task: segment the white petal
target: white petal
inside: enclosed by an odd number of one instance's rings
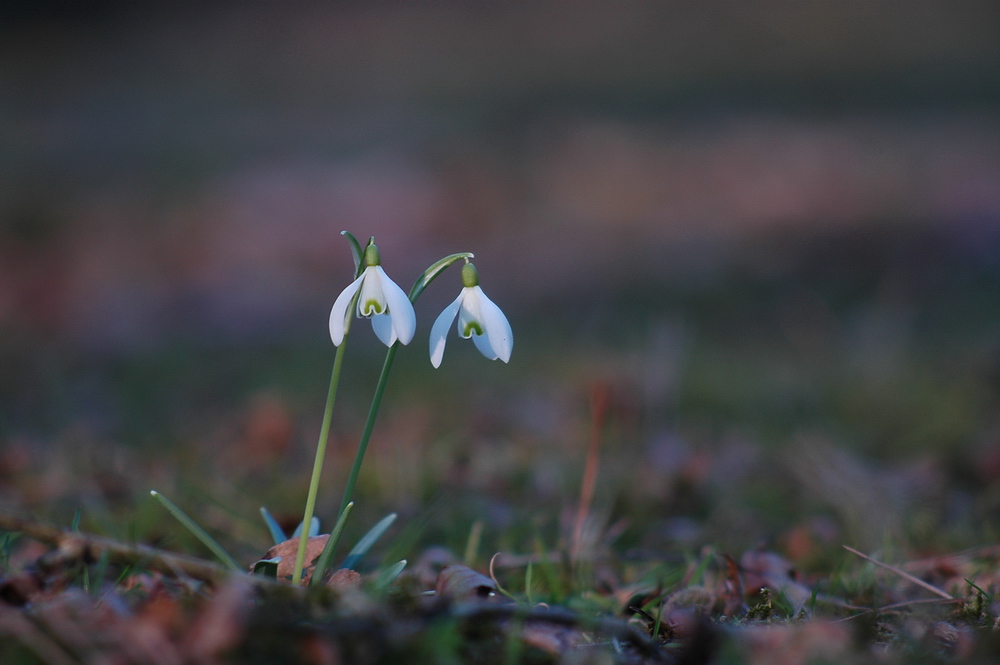
[[[474,334],[471,337],[476,347],[487,359],[495,360],[499,357],[493,348],[492,348],[490,340],[487,334],[480,335]]]
[[[512,352],[513,340],[512,330],[506,317],[497,305],[490,300],[477,285],[475,289],[479,291],[480,316],[484,327],[484,336],[488,336],[491,349],[494,355],[493,359],[500,358],[504,363],[508,363]],[[486,355],[484,350],[477,340],[477,348]]]
[[[379,340],[383,342],[386,346],[390,346],[396,341],[397,337],[396,333],[393,327],[393,322],[392,317],[388,314],[377,314],[371,316],[372,327]]]
[[[365,277],[357,304],[358,317],[368,317],[373,315],[386,313],[387,307],[386,300],[384,296],[384,284],[383,279],[385,275],[380,266],[367,266],[362,274]]]
[[[407,295],[400,287],[387,276],[380,265],[375,267],[381,278],[382,291],[388,306],[388,312],[392,321],[392,327],[400,342],[405,345],[410,343],[415,333],[416,323],[415,313],[412,304]]]
[[[458,311],[462,303],[464,293],[460,294],[453,302],[446,307],[436,319],[432,327],[429,340],[430,358],[433,367],[438,368],[442,360],[445,347],[448,330]]]
[[[458,315],[456,327],[458,335],[464,339],[467,339],[475,334],[483,334],[485,331],[480,313],[480,301],[481,289],[477,287],[465,287],[462,291],[462,304]]]
[[[331,313],[329,322],[331,338],[335,346],[339,346],[343,341],[345,330],[347,315],[347,311],[353,297],[360,287],[365,277],[365,273],[361,273],[363,274],[355,280],[347,287],[343,290],[334,303]]]

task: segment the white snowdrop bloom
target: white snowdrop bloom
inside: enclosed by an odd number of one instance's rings
[[[397,339],[404,345],[411,341],[415,333],[416,319],[413,307],[406,293],[386,275],[380,264],[380,257],[376,246],[372,244],[366,248],[364,259],[366,266],[361,275],[340,293],[333,306],[329,322],[331,339],[336,347],[343,342],[346,331],[348,309],[353,298],[359,292],[356,309],[358,318],[371,318],[373,330],[383,343],[390,347]]]
[[[506,363],[510,359],[513,343],[512,330],[506,317],[497,305],[488,298],[478,284],[478,276],[475,268],[471,263],[467,263],[462,270],[463,289],[457,298],[441,312],[433,324],[429,341],[431,363],[435,368],[439,367],[443,357],[448,329],[457,316],[457,331],[460,337],[467,339],[471,337],[477,348],[486,357],[492,360],[499,359]]]

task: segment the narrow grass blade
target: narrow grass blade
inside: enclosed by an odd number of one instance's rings
[[[9,572],[9,568],[10,558],[14,543],[17,537],[16,535],[8,532],[6,533],[0,534],[0,572],[5,573]]]
[[[965,582],[973,588],[980,594],[989,602],[993,602],[993,595],[983,589],[972,581],[967,578],[963,578]]]
[[[383,590],[389,586],[399,575],[407,565],[407,560],[403,559],[382,571],[381,573],[374,583],[375,588],[379,590]]]
[[[333,554],[336,548],[349,515],[354,505],[351,501],[345,506],[316,564],[310,583],[311,586],[317,586],[321,585]]]
[[[714,557],[714,553],[710,554],[705,554],[698,563],[692,574],[688,580],[688,583],[696,585],[703,583],[703,577]]]
[[[109,559],[109,553],[103,550],[94,569],[94,578],[91,582],[91,593],[96,597],[101,591],[104,585],[108,567]]]
[[[352,569],[393,523],[397,517],[397,513],[391,513],[379,522],[362,537],[348,555],[343,564],[343,568]]]
[[[476,520],[471,526],[466,545],[463,561],[466,566],[472,567],[477,554],[484,526],[482,520]]]
[[[245,571],[228,552],[199,525],[171,501],[161,494],[155,491],[151,491],[151,495],[155,498],[183,525],[205,545],[221,561],[234,571],[241,573]]]
[[[563,602],[571,593],[570,585],[566,583],[550,560],[540,536],[536,534],[534,544],[534,551],[538,561],[541,576],[548,588],[549,595],[548,600],[559,602]]]
[[[277,545],[288,540],[286,535],[283,530],[268,510],[263,505],[260,509],[261,515],[268,528],[275,545]]]
[[[310,519],[309,538],[319,534],[320,526],[320,520],[314,516]],[[296,528],[291,537],[292,539],[299,538],[302,533],[303,523],[300,523]]]

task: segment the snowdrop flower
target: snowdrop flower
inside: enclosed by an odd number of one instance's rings
[[[430,361],[436,369],[441,363],[446,343],[446,336],[450,325],[457,315],[457,331],[461,337],[467,339],[471,337],[476,346],[483,355],[491,360],[500,359],[504,362],[508,362],[512,351],[513,337],[509,322],[501,310],[484,293],[478,284],[478,274],[473,264],[467,262],[462,269],[463,289],[457,298],[443,310],[434,323],[430,335]]]
[[[379,252],[375,244],[369,244],[364,253],[365,268],[361,275],[340,294],[333,305],[329,322],[331,339],[336,347],[343,342],[347,326],[348,309],[355,295],[360,291],[357,301],[357,317],[371,318],[374,333],[383,343],[390,347],[397,339],[404,345],[411,341],[415,333],[416,321],[414,309],[406,293],[386,275],[380,264]]]

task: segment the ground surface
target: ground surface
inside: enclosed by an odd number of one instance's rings
[[[462,366],[446,378],[427,367],[420,350],[401,360],[365,466],[345,542],[354,542],[389,510],[401,517],[357,567],[363,574],[325,593],[295,594],[279,585],[152,562],[150,553],[128,553],[128,542],[211,557],[148,493],[151,488],[173,497],[247,567],[272,544],[257,509],[265,503],[290,530],[304,493],[322,394],[305,395],[306,376],[321,388],[325,369],[287,371],[333,355],[328,347],[251,351],[265,362],[247,367],[240,352],[192,346],[172,354],[167,373],[161,350],[88,369],[88,381],[106,380],[106,401],[144,398],[118,389],[142,374],[146,403],[118,425],[157,423],[147,441],[126,443],[81,422],[39,447],[24,438],[10,440],[3,453],[5,501],[19,513],[61,523],[64,530],[35,539],[12,526],[5,542],[4,662],[144,662],[267,662],[270,657],[296,662],[700,662],[948,662],[993,657],[996,641],[998,466],[995,446],[1000,275],[995,264],[936,237],[885,234],[824,238],[797,247],[776,276],[735,264],[706,286],[662,289],[653,307],[623,297],[550,314],[550,329],[518,328],[518,361],[505,368],[452,340],[444,366]],[[361,423],[362,388],[348,387],[339,413],[318,514],[330,524]],[[579,522],[580,490],[591,442],[598,450],[594,499]],[[78,510],[80,532],[101,534],[127,551],[104,554],[105,540],[80,549],[70,527]],[[379,573],[405,557],[409,565],[392,584]],[[377,366],[377,349],[360,347],[355,364]],[[209,414],[190,402],[198,393],[218,395]],[[176,410],[156,407],[158,397],[174,394],[182,405]],[[918,260],[932,244],[935,264]]]
[[[1000,36],[995,3],[622,3],[509,3],[488,7],[413,2],[353,8],[339,3],[286,10],[260,5],[135,10],[122,3],[5,3],[0,12],[0,501],[0,661],[5,663],[702,662],[741,663],[993,662],[997,660],[1000,391]],[[306,593],[242,574],[275,544],[258,511],[265,505],[288,533],[300,518],[334,352],[326,333],[329,308],[352,274],[343,230],[377,238],[387,272],[407,288],[429,263],[455,251],[475,251],[483,288],[509,315],[517,340],[509,366],[484,360],[468,342],[451,339],[441,369],[432,371],[425,352],[430,322],[459,289],[458,275],[445,273],[417,304],[418,336],[398,357],[335,563],[389,512],[398,519],[330,588]],[[332,527],[384,352],[364,322],[352,333],[317,508],[324,532]],[[211,552],[149,494],[169,496],[237,560],[240,575],[221,573]]]

